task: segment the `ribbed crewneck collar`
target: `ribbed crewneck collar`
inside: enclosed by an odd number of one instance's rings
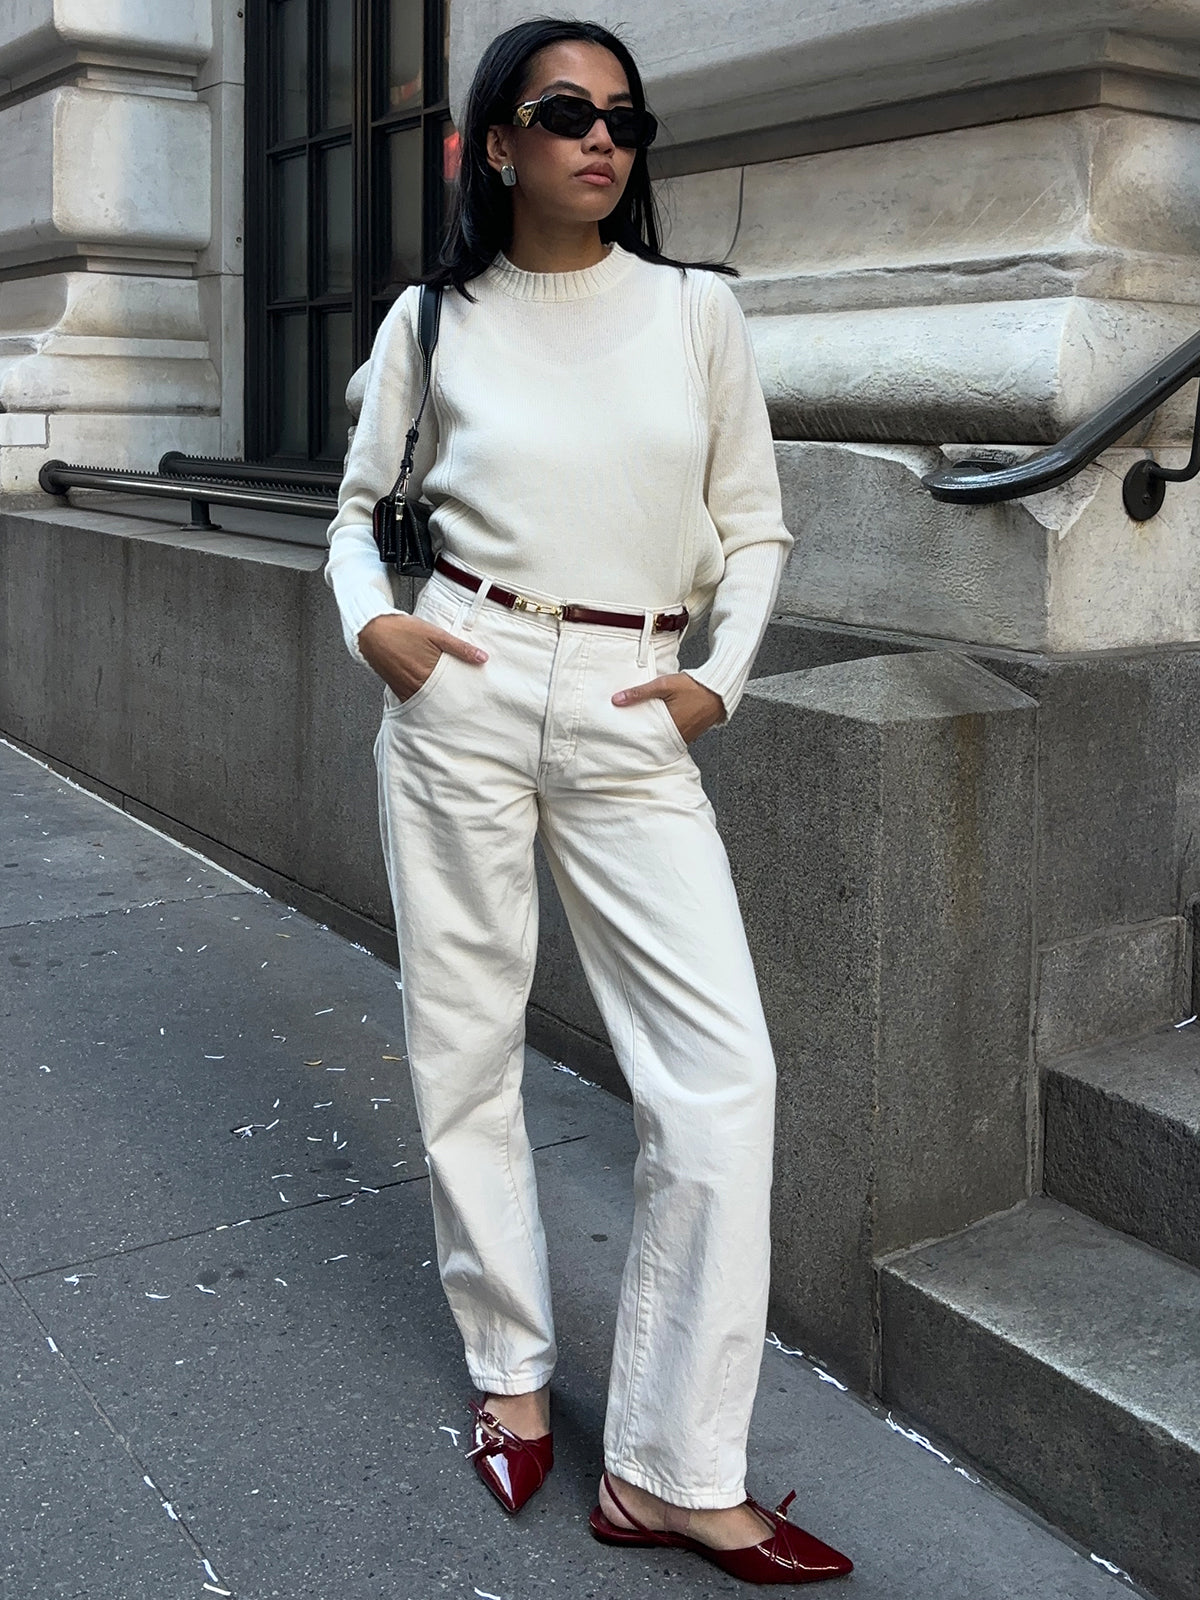
[[[583,299],[610,289],[623,278],[637,258],[617,244],[613,244],[605,258],[591,267],[567,272],[531,272],[518,268],[503,253],[499,253],[484,275],[496,288],[514,298],[530,301],[557,302]]]

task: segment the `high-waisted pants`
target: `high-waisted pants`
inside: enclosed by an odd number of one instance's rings
[[[662,698],[618,707],[613,692],[678,670],[677,636],[510,611],[435,574],[420,594],[415,613],[488,651],[482,667],[442,653],[427,681],[403,703],[388,691],[376,751],[383,840],[398,928],[407,1048],[431,1183],[438,1266],[476,1388],[499,1395],[534,1391],[549,1381],[557,1358],[547,1256],[522,1101],[524,1017],[538,942],[534,839],[540,837],[594,996],[631,1092],[639,1150],[634,1167],[634,1222],[619,1297],[604,1439],[607,1470],[675,1504],[692,1508],[736,1506],[745,1497],[746,1441],[766,1330],[775,1066],[728,862],[695,766]]]

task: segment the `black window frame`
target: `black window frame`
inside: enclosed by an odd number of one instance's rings
[[[366,359],[382,315],[411,279],[382,283],[382,264],[390,259],[390,211],[384,141],[395,133],[418,128],[422,142],[421,227],[423,272],[432,267],[445,220],[444,143],[450,128],[446,40],[449,0],[423,0],[423,92],[417,105],[393,109],[382,105],[388,66],[389,0],[307,0],[307,125],[305,133],[285,140],[273,138],[275,97],[272,14],[291,0],[246,0],[245,229],[245,459],[288,465],[340,466],[346,444],[324,425],[328,379],[317,322],[323,315],[350,311],[352,372]],[[272,296],[273,265],[280,240],[272,194],[272,167],[279,161],[303,152],[306,162],[307,228],[306,295],[288,299]],[[318,293],[317,277],[324,227],[319,178],[320,152],[347,141],[352,155],[350,292]],[[275,450],[280,418],[279,364],[272,353],[281,317],[289,313],[306,316],[306,453]],[[322,55],[324,8],[341,3],[352,13],[352,100],[350,125],[313,131],[327,65]]]

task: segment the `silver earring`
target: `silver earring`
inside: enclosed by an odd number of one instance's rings
[[[502,166],[500,175],[504,186],[511,188],[516,186],[518,181],[515,167],[511,163],[507,163]]]

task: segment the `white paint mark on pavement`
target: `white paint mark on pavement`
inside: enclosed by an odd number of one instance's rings
[[[1090,1560],[1112,1574],[1127,1582],[1133,1583],[1129,1573],[1115,1564],[1092,1552]]]
[[[907,1429],[895,1421],[890,1412],[886,1418],[887,1425],[890,1429],[917,1444],[947,1465],[953,1465],[952,1458],[933,1446],[927,1438],[912,1430]]]

